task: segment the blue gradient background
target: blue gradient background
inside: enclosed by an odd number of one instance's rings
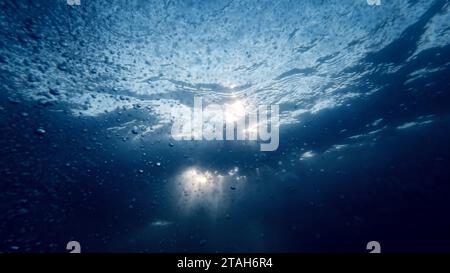
[[[81,6],[70,6],[64,1],[19,1],[0,2],[0,252],[64,252],[67,241],[78,240],[85,252],[365,252],[367,241],[380,241],[383,252],[450,252],[450,220],[448,216],[450,185],[450,122],[449,72],[450,68],[450,5],[448,1],[382,1],[381,6],[371,6],[365,1],[105,1],[81,0]],[[206,103],[226,103],[238,100],[255,105],[280,105],[281,124],[279,149],[274,152],[259,152],[259,144],[252,142],[190,141],[174,142],[170,136],[171,123],[184,107],[192,107],[193,96],[202,96]],[[222,177],[212,196],[200,189],[187,193],[179,189],[191,181],[182,175],[192,169]]]

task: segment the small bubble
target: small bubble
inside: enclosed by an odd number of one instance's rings
[[[64,62],[59,64],[58,63],[57,68],[62,71],[66,71],[68,70],[68,66],[67,63]]]
[[[51,88],[49,88],[49,93],[56,96],[60,95],[60,93],[57,89]]]
[[[40,80],[38,77],[32,74],[29,74],[28,77],[28,81],[31,82],[39,82]]]
[[[41,135],[41,136],[46,134],[46,133],[45,129],[41,128],[39,128],[35,130],[35,134],[40,135]]]
[[[22,209],[19,209],[18,213],[21,215],[27,214],[28,212],[29,211],[25,208],[20,208]]]

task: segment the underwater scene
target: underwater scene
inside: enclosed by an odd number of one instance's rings
[[[446,0],[42,0],[3,0],[0,7],[0,252],[70,252],[73,244],[84,252],[205,253],[256,253],[369,252],[369,244],[385,252],[450,252],[450,2]]]

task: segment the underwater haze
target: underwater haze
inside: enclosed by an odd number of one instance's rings
[[[68,241],[79,241],[82,252],[366,252],[367,242],[378,241],[383,252],[450,252],[450,2],[446,0],[381,0],[379,6],[365,0],[154,0],[79,0],[11,1],[0,2],[0,252],[67,252]],[[204,105],[279,106],[279,146],[273,151],[260,151],[260,141],[200,140],[176,140],[170,133],[175,120],[187,121],[186,109],[192,109],[195,97],[201,97]],[[228,115],[241,115],[235,108]]]

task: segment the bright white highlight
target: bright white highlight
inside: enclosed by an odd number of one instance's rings
[[[239,175],[239,167],[234,167],[226,173],[222,174],[217,171],[203,170],[197,167],[192,167],[183,171],[176,179],[175,191],[178,196],[179,194],[179,207],[187,213],[199,208],[202,208],[213,213],[216,212],[225,205],[228,195],[237,192],[237,189],[242,190],[246,182],[246,177],[242,175]]]

